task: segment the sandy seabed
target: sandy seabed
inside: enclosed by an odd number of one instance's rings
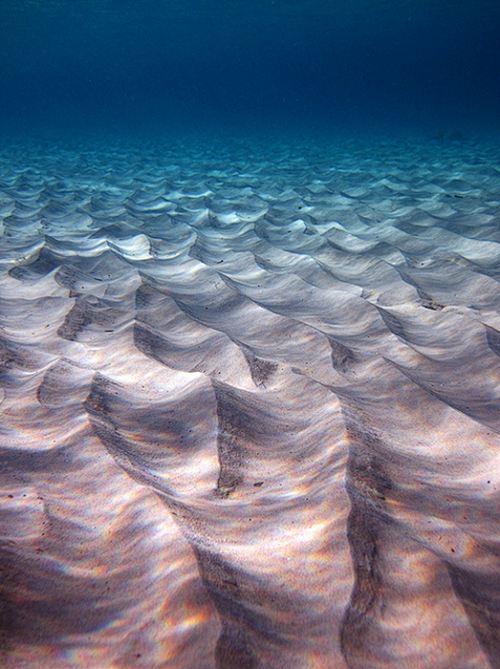
[[[0,511],[0,665],[6,669],[386,669],[483,669],[500,667],[500,143],[442,139],[410,142],[351,140],[306,145],[263,142],[38,145],[4,144],[0,156],[0,350],[1,388]]]

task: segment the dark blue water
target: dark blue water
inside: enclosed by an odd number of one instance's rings
[[[424,130],[437,133],[468,132],[496,128],[500,107],[500,4],[495,0],[255,0],[2,0],[0,7],[0,126],[3,133],[99,131],[138,132],[220,132],[257,130],[269,132],[330,130],[343,132]]]

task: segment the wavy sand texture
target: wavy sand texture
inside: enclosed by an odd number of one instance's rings
[[[4,146],[0,174],[1,514],[1,664],[7,669],[156,669],[481,669],[500,667],[500,448],[500,216],[500,171],[497,145],[469,142],[374,143],[346,141],[324,146],[281,146],[262,143],[55,146]]]

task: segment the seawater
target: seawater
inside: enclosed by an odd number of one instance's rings
[[[154,669],[276,669],[489,668],[499,666],[499,591],[500,269],[499,8],[496,2],[221,2],[4,0],[0,9],[0,308],[0,664],[7,669]]]

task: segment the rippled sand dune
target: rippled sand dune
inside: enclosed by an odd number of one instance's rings
[[[346,141],[314,146],[259,143],[124,145],[4,145],[0,160],[0,187],[1,537],[0,664],[7,669],[282,669],[483,669],[500,667],[500,167],[497,144],[466,141],[403,143]]]

